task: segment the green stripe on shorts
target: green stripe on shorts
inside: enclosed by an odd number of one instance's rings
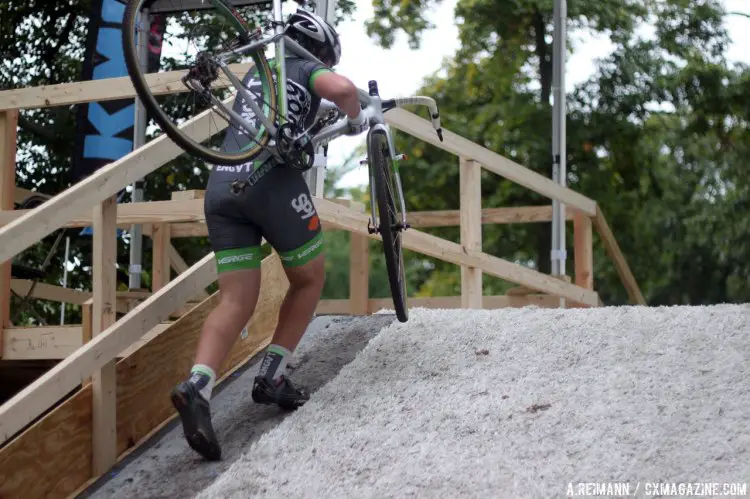
[[[293,250],[285,252],[279,252],[280,258],[284,266],[291,267],[304,265],[312,260],[322,253],[323,247],[323,232],[321,231],[312,239],[303,245]]]
[[[239,248],[217,251],[215,255],[217,266],[217,272],[220,273],[230,271],[248,269],[256,269],[260,267],[262,258],[262,252],[259,246]]]

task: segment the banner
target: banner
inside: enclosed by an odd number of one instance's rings
[[[73,181],[77,182],[88,176],[107,164],[124,156],[133,150],[134,123],[135,113],[134,98],[113,101],[95,102],[78,105],[76,132],[73,161]],[[89,21],[85,56],[81,80],[95,80],[128,76],[122,43],[123,18],[127,0],[93,0],[91,17]],[[157,15],[150,16],[151,27],[148,43],[148,72],[158,72],[161,57],[162,41],[165,25],[164,17]]]

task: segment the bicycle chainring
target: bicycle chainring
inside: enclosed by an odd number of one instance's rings
[[[278,128],[276,140],[276,148],[287,166],[302,171],[306,171],[313,167],[314,161],[314,152],[312,148],[312,144],[307,140],[294,139],[294,133],[295,129],[291,123],[285,123]]]

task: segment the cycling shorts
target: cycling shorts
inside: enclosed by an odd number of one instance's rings
[[[235,270],[259,268],[262,260],[261,241],[264,237],[279,255],[285,267],[301,266],[311,261],[323,252],[323,237],[320,221],[307,185],[301,172],[281,165],[274,165],[253,185],[248,186],[238,194],[232,194],[230,187],[235,178],[245,179],[247,175],[211,175],[204,199],[204,209],[210,244],[216,256],[218,273]]]

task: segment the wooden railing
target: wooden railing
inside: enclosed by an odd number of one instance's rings
[[[113,197],[122,188],[147,175],[184,152],[164,135],[105,167],[30,211],[12,210],[15,193],[15,134],[18,108],[54,106],[135,97],[129,78],[103,80],[0,92],[0,210],[0,329],[0,333],[26,334],[9,328],[10,259],[61,227],[94,226],[94,256],[92,292],[86,297],[89,323],[87,341],[65,355],[58,364],[0,406],[0,442],[21,438],[17,434],[72,391],[92,380],[92,477],[98,476],[113,466],[118,459],[115,402],[116,385],[115,364],[119,355],[138,344],[146,334],[152,334],[176,310],[197,296],[206,297],[205,288],[217,278],[212,252],[187,269],[171,245],[171,238],[205,234],[203,203],[199,198],[117,205]],[[571,306],[599,306],[601,301],[593,288],[592,227],[598,230],[633,303],[646,303],[596,202],[444,129],[445,142],[438,142],[429,122],[401,109],[389,112],[385,118],[394,127],[452,153],[459,157],[461,202],[459,211],[411,214],[414,227],[403,234],[404,248],[461,266],[461,308],[515,305],[562,299]],[[482,224],[548,221],[551,216],[551,207],[482,208],[480,182],[482,167],[566,205],[566,218],[575,222],[575,284],[482,252]],[[326,229],[352,232],[350,290],[344,313],[365,314],[384,304],[367,296],[368,265],[367,238],[379,240],[379,236],[368,233],[368,217],[361,205],[316,197],[315,204]],[[141,223],[154,242],[153,288],[148,296],[119,320],[115,320],[118,298],[115,288],[115,229]],[[482,273],[492,275],[540,293],[524,301],[518,296],[482,297]],[[420,231],[418,227],[456,225],[461,227],[461,240],[458,244]],[[155,75],[149,82],[162,93],[175,92],[180,71]],[[210,135],[205,113],[183,124],[197,141]],[[341,310],[341,302],[323,301],[318,311]],[[435,297],[438,306],[459,306],[451,297]],[[169,281],[169,265],[181,267],[177,279]],[[412,304],[425,303],[430,299],[411,299]],[[221,132],[212,121],[211,133]],[[238,75],[247,68],[237,68]]]

